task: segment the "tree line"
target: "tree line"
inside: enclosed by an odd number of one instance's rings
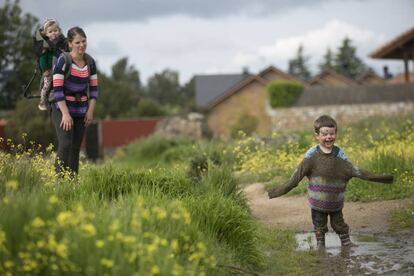
[[[335,53],[329,48],[326,49],[322,62],[318,64],[318,74],[328,70],[332,70],[350,79],[357,80],[362,77],[367,73],[374,70],[368,66],[356,55],[357,49],[352,45],[352,41],[347,37],[345,37]],[[304,49],[303,45],[300,45],[297,50],[295,57],[288,61],[288,72],[301,80],[306,81],[310,80],[313,77],[308,64],[310,57],[304,54]]]
[[[109,75],[98,71],[101,95],[96,113],[96,118],[111,118],[164,115],[169,113],[186,112],[194,109],[194,84],[192,80],[184,85],[180,85],[178,72],[167,69],[150,77],[146,86],[142,84],[138,70],[128,63],[128,58],[124,57],[118,60],[112,67]],[[39,20],[31,14],[23,14],[18,0],[13,1],[7,0],[0,9],[0,109],[14,109],[18,106],[18,101],[22,99],[22,85],[28,82],[31,77],[36,66],[36,58],[34,54],[32,37],[35,29],[39,27]],[[34,94],[38,93],[39,76],[33,83],[30,92]]]
[[[4,4],[0,9],[0,110],[10,110],[8,117],[12,119],[8,127],[8,133],[17,140],[22,133],[30,133],[30,138],[46,145],[53,135],[48,112],[37,111],[37,103],[33,100],[23,100],[22,85],[28,82],[33,74],[33,69],[37,66],[36,59],[33,49],[33,33],[39,26],[39,19],[29,13],[23,14],[18,0],[6,0]],[[127,57],[123,57],[114,63],[109,74],[99,71],[99,86],[100,94],[95,114],[95,119],[103,119],[124,118],[158,116],[196,111],[194,78],[184,85],[179,84],[179,72],[167,69],[155,74],[149,78],[146,85],[142,83],[139,72],[134,66],[130,64]],[[370,69],[356,55],[356,49],[349,38],[345,38],[335,54],[328,48],[322,63],[318,66],[320,70],[332,69],[352,79],[356,79]],[[302,44],[298,49],[295,57],[288,62],[289,73],[303,80],[309,80],[312,76],[308,67],[309,57],[304,54],[304,49]],[[35,80],[30,90],[32,94],[38,94],[39,75]],[[0,112],[0,117],[5,115]]]

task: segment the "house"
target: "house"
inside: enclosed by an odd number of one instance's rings
[[[249,115],[255,117],[258,121],[257,132],[261,134],[266,134],[269,132],[271,121],[267,113],[268,105],[268,99],[266,87],[269,82],[275,80],[293,80],[301,82],[300,80],[293,76],[284,72],[273,66],[269,66],[257,75],[251,75],[234,85],[229,89],[223,91],[206,105],[207,115],[207,122],[209,127],[215,136],[225,137],[230,135],[231,127],[237,123],[243,115]]]
[[[406,75],[404,72],[393,77],[388,80],[387,79],[387,84],[398,84],[405,83],[406,81]],[[410,72],[412,73],[409,73],[408,79],[414,81],[414,72]]]
[[[414,55],[413,57],[414,47],[414,26],[406,31],[397,36],[374,51],[368,55],[372,58],[381,59],[386,59],[403,60],[404,64],[404,82],[414,82],[414,79],[410,77],[409,66],[409,60],[414,61]]]
[[[377,85],[381,84],[381,85],[386,83],[386,80],[377,74],[372,70],[369,70],[365,73],[357,80],[359,84],[366,85]],[[389,76],[387,75],[386,75],[387,77]]]
[[[196,93],[195,98],[197,106],[204,108],[212,101],[237,84],[243,80],[249,77],[251,75],[246,71],[241,74],[202,75],[197,75],[194,77],[195,85],[195,89]]]
[[[321,86],[342,87],[346,87],[356,85],[358,85],[358,82],[348,78],[343,75],[338,73],[332,69],[329,69],[324,71],[320,74],[316,76],[308,82],[310,86]]]
[[[221,79],[221,83],[226,83],[227,89],[221,89],[214,81],[219,79],[217,74],[208,79],[208,76],[204,76],[196,87],[196,92],[207,114],[207,124],[215,137],[229,137],[233,127],[246,115],[256,118],[258,123],[256,131],[259,135],[269,135],[273,130],[304,126],[311,124],[308,120],[313,118],[324,109],[326,114],[353,119],[376,114],[383,114],[404,109],[411,110],[412,104],[399,106],[403,102],[411,102],[413,95],[413,86],[391,86],[385,85],[385,80],[373,72],[368,72],[357,80],[350,79],[332,70],[326,70],[308,82],[303,82],[295,77],[273,66],[269,66],[256,75],[251,74],[242,76],[229,75],[233,77],[226,82]],[[292,107],[288,108],[271,109],[268,100],[267,85],[273,80],[292,80],[300,82],[304,85],[305,89],[300,97]],[[200,94],[199,87],[203,88],[202,92],[206,93],[210,92],[210,98]],[[208,89],[209,84],[203,80],[210,80],[212,89]],[[379,107],[377,103],[385,103]]]

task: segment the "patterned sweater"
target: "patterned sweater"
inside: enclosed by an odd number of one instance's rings
[[[273,198],[285,194],[298,185],[305,175],[309,180],[307,191],[308,201],[312,209],[324,212],[332,212],[341,210],[344,204],[345,194],[347,182],[353,177],[357,177],[366,180],[385,183],[393,183],[393,176],[389,175],[379,176],[360,169],[349,162],[343,150],[335,145],[331,153],[327,154],[322,151],[318,145],[312,147],[306,152],[303,160],[296,169],[289,180],[286,184],[275,188],[269,191],[269,198]]]
[[[93,71],[90,72],[86,64],[82,69],[73,62],[72,63],[69,76],[65,79],[65,66],[66,66],[64,57],[62,55],[58,58],[53,75],[53,92],[56,103],[65,100],[69,110],[70,115],[74,117],[84,117],[88,109],[88,97],[87,93],[89,89],[89,98],[96,99],[98,95],[97,77],[96,66],[91,66]],[[56,106],[58,108],[57,103]]]

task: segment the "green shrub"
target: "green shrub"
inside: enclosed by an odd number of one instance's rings
[[[236,138],[238,137],[240,132],[242,132],[247,135],[251,135],[254,131],[256,131],[258,124],[258,119],[254,116],[247,114],[242,114],[239,118],[237,122],[231,128],[231,133],[230,133],[232,138]]]
[[[291,106],[298,99],[302,92],[304,88],[302,84],[296,81],[284,80],[278,80],[268,83],[267,90],[269,98],[270,105],[272,108],[285,107]]]
[[[23,99],[18,101],[14,110],[11,116],[12,120],[10,120],[6,127],[6,135],[12,139],[16,143],[23,143],[27,141],[33,141],[37,144],[40,144],[47,147],[49,144],[54,143],[55,135],[54,127],[50,118],[50,112],[39,111],[37,105],[38,104],[36,100],[31,100]],[[27,138],[22,137],[23,132],[27,134]]]

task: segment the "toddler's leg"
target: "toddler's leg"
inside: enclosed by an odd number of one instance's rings
[[[38,106],[40,110],[47,110],[48,108],[48,101],[49,93],[51,86],[52,79],[51,75],[44,75],[43,77],[43,81],[40,93],[40,102]]]
[[[344,246],[351,246],[352,244],[349,233],[349,227],[345,222],[343,218],[343,214],[341,209],[340,211],[331,213],[330,215],[330,219],[331,225],[334,230],[338,235],[341,241],[341,245]]]
[[[328,233],[327,222],[327,218],[328,214],[315,210],[311,209],[312,221],[314,226],[314,230],[318,248],[321,249],[325,248],[325,235],[327,231]]]

